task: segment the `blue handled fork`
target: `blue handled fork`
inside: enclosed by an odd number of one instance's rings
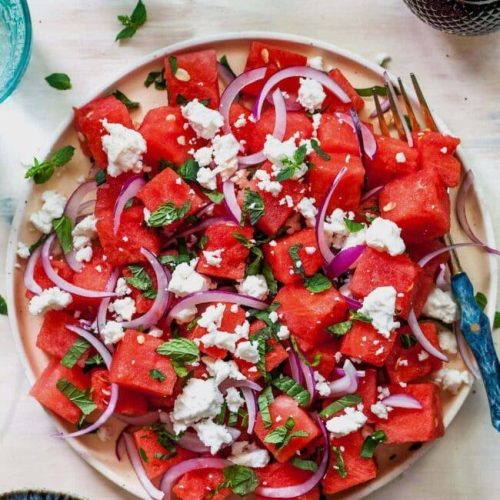
[[[454,296],[460,306],[460,329],[476,360],[481,372],[489,404],[492,423],[494,428],[500,432],[500,364],[495,350],[490,323],[483,310],[479,307],[475,298],[473,286],[468,276],[463,270],[456,251],[452,249],[451,270],[452,275],[451,285]],[[385,88],[389,99],[389,104],[396,130],[400,138],[408,140],[412,130],[417,132],[422,130],[400,77],[398,80],[398,89],[406,108],[408,123],[402,115],[401,106],[392,83],[386,74]],[[409,74],[420,106],[420,111],[425,123],[426,129],[432,131],[439,131],[437,127],[417,80],[414,74]],[[373,93],[374,100],[381,132],[385,136],[390,136],[390,130],[384,115],[377,93]],[[451,236],[447,234],[444,238],[447,244],[452,244]]]

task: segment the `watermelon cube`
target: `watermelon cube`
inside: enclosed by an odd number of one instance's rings
[[[285,284],[302,281],[302,277],[296,272],[294,263],[289,253],[289,249],[296,245],[301,245],[298,251],[298,255],[302,263],[301,270],[302,268],[306,276],[310,276],[316,273],[320,268],[324,261],[318,248],[314,229],[304,229],[293,234],[273,241],[264,245],[263,249],[266,260],[270,265],[276,279]]]
[[[300,408],[297,402],[289,396],[281,395],[270,403],[269,407],[272,423],[270,427],[265,427],[260,413],[258,413],[255,426],[255,434],[266,448],[270,451],[278,462],[282,463],[286,462],[299,451],[315,440],[320,434],[320,430],[307,412]],[[294,422],[292,432],[305,431],[308,436],[297,436],[292,438],[285,446],[278,448],[276,444],[265,441],[266,436],[276,428],[284,426],[289,417],[293,418]]]
[[[249,109],[237,102],[234,102],[231,106],[229,116],[229,122],[231,126],[231,130],[233,134],[243,147],[242,154],[248,154],[255,135],[256,125],[252,119],[249,119],[252,113]],[[260,122],[262,120],[262,116]]]
[[[398,294],[396,300],[396,314],[406,319],[411,308],[414,304],[415,294],[417,290],[421,279],[422,271],[407,255],[390,256],[389,254],[368,248],[363,253],[359,260],[352,279],[350,283],[350,290],[357,298],[363,298],[376,288],[386,286],[391,286],[395,288]]]
[[[322,149],[329,153],[344,153],[359,156],[359,144],[355,133],[349,124],[334,114],[324,113],[322,117],[318,131],[318,137]]]
[[[356,393],[361,396],[365,414],[368,418],[368,423],[374,422],[375,418],[370,409],[371,405],[375,404],[377,400],[377,370],[371,369],[364,369],[365,376],[359,378],[358,382],[358,386]]]
[[[422,349],[420,345],[413,336],[409,327],[404,327],[398,330],[398,336],[392,351],[386,361],[386,370],[392,383],[414,381],[442,368],[442,362]],[[438,330],[436,324],[430,321],[425,321],[419,323],[422,330],[426,338],[439,350]],[[410,346],[404,342],[416,342]]]
[[[402,230],[402,236],[406,243],[419,242],[441,237],[449,231],[450,225],[450,201],[444,185],[436,172],[425,169],[394,180],[388,183],[379,195],[379,202],[382,216],[396,223]]]
[[[289,284],[280,289],[274,300],[279,304],[278,313],[297,341],[301,349],[306,352],[323,343],[328,342],[331,338],[325,329],[331,325],[343,321],[348,311],[348,307],[342,295],[333,287],[321,293],[311,293],[303,285]]]
[[[219,105],[219,86],[216,53],[214,49],[205,50],[176,55],[175,54],[176,64],[172,64],[172,56],[165,57],[165,75],[168,91],[168,97],[170,106],[178,105],[196,98],[201,101],[206,101],[207,106],[214,109],[218,109]]]
[[[396,336],[394,332],[387,338],[378,333],[370,323],[359,321],[354,321],[352,327],[349,332],[342,337],[341,347],[340,352],[346,356],[356,357],[366,363],[379,367],[383,366],[385,361],[390,354],[395,342]]]
[[[43,290],[54,287],[54,283],[49,279],[44,270],[41,258],[39,258],[35,264],[34,270],[33,272],[34,280]],[[54,258],[51,262],[52,267],[57,274],[67,281],[72,281],[73,276],[73,272],[64,259]],[[35,295],[27,289],[26,294],[26,298],[31,298]]]
[[[224,500],[231,497],[233,492],[228,488],[220,488],[224,480],[223,469],[200,469],[198,470],[193,470],[184,474],[174,486],[172,490],[175,499],[190,500]]]
[[[347,166],[347,170],[337,186],[329,204],[327,212],[329,214],[336,208],[340,208],[347,211],[357,211],[359,208],[361,193],[364,183],[365,171],[359,157],[350,155],[343,153],[329,153],[330,159],[326,160],[321,158],[318,154],[314,153],[310,155],[310,160],[312,167],[308,173],[308,180],[310,184],[310,196],[316,200],[316,205],[319,207],[324,199],[331,184],[342,168]]]
[[[422,409],[413,409],[395,408],[390,412],[387,420],[379,419],[376,424],[376,428],[385,432],[387,436],[387,443],[398,443],[421,442],[429,441],[435,439],[444,435],[444,427],[441,403],[438,387],[432,383],[422,383],[418,384],[410,384],[404,388],[397,385],[389,386],[389,390],[391,394],[407,394],[419,401],[422,406]]]
[[[64,394],[56,387],[57,383],[62,377],[81,391],[86,391],[90,386],[90,378],[76,365],[71,370],[61,365],[58,359],[52,359],[30,390],[30,395],[37,399],[39,403],[56,414],[58,416],[73,424],[77,424],[82,414],[81,410]]]
[[[350,98],[350,102],[344,103],[330,92],[327,90],[327,97],[323,104],[323,108],[329,112],[340,112],[349,113],[350,109],[353,108],[359,113],[364,107],[364,100],[356,91],[340,69],[336,68],[329,72],[330,78],[335,81]]]
[[[221,278],[236,280],[240,280],[245,277],[246,261],[249,254],[249,249],[244,246],[240,241],[236,239],[235,234],[240,235],[249,240],[253,237],[253,228],[249,227],[241,227],[222,223],[212,225],[205,230],[206,241],[203,250],[199,252],[199,260],[196,269],[197,271],[206,275]],[[216,252],[220,250],[221,262],[217,265],[213,265],[208,262],[206,252]]]
[[[330,378],[336,365],[336,354],[340,349],[340,345],[333,337],[329,342],[316,346],[308,352],[304,354],[309,363],[314,364],[314,370],[318,371],[325,378]]]
[[[110,372],[110,381],[131,389],[157,396],[167,396],[172,394],[177,378],[170,359],[157,353],[156,350],[164,341],[134,330],[127,330],[123,339],[118,346],[113,357]],[[157,379],[152,379],[151,370],[157,370],[163,374],[165,378],[161,381]]]

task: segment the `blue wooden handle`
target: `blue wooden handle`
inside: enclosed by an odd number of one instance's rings
[[[488,318],[478,305],[475,299],[473,287],[471,282],[466,274],[462,272],[452,276],[452,290],[461,308],[460,327],[463,335],[474,354],[482,375],[489,403],[492,423],[495,429],[500,432],[500,364],[495,351],[490,324]]]

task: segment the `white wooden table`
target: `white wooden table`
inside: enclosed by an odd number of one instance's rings
[[[306,35],[329,41],[370,58],[381,52],[388,52],[392,58],[390,69],[397,74],[417,73],[429,100],[453,131],[462,138],[464,147],[482,175],[479,181],[484,189],[496,229],[500,235],[500,206],[497,201],[500,182],[500,33],[484,38],[460,38],[435,32],[412,16],[401,0],[146,0],[149,20],[132,40],[120,46],[113,39],[120,28],[115,15],[130,13],[136,0],[30,0],[34,32],[33,56],[26,75],[17,92],[0,107],[0,257],[3,262],[12,208],[24,179],[20,163],[30,163],[37,148],[47,143],[59,122],[66,116],[71,105],[91,94],[94,88],[148,52],[183,39],[225,31],[268,30]],[[61,440],[51,437],[53,428],[48,417],[34,401],[27,396],[28,386],[5,321],[2,317],[0,327],[0,492],[29,487],[54,489],[96,500],[132,498],[88,466]],[[483,388],[477,386],[446,435],[428,454],[409,471],[372,497],[376,499],[465,499],[494,500],[500,490],[500,436],[491,429]],[[66,72],[72,77],[73,90],[65,92],[54,91],[44,82],[43,77],[53,72]]]

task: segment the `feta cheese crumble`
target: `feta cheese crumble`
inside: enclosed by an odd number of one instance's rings
[[[307,226],[310,227],[315,227],[316,222],[316,218],[318,211],[317,207],[314,204],[316,200],[313,198],[303,197],[297,205],[297,209],[304,219]]]
[[[266,466],[270,460],[270,456],[267,450],[260,448],[254,443],[251,444],[247,441],[240,441],[233,444],[231,448],[231,455],[228,459],[232,462],[238,465],[254,468],[261,468]]]
[[[345,409],[345,414],[333,418],[326,422],[326,426],[327,430],[332,433],[334,437],[342,437],[354,432],[363,427],[367,420],[366,415],[362,412],[353,407],[349,407]]]
[[[16,252],[19,258],[25,259],[29,258],[30,254],[30,251],[28,246],[21,241],[19,241],[17,245],[17,250]]]
[[[122,297],[126,295],[129,295],[132,291],[128,286],[126,281],[125,278],[121,277],[117,280],[115,288],[115,292],[118,296]]]
[[[66,202],[66,197],[53,190],[46,190],[41,196],[43,204],[40,210],[31,214],[30,219],[31,222],[36,229],[45,234],[49,234],[52,230],[52,221],[62,216],[63,214]]]
[[[443,330],[438,332],[439,344],[441,349],[448,352],[455,355],[458,351],[458,346],[456,337],[454,333],[447,330]]]
[[[61,310],[68,306],[73,300],[71,295],[57,287],[53,287],[44,290],[38,295],[33,296],[30,301],[28,307],[29,312],[33,315],[40,315],[49,310]]]
[[[202,147],[194,152],[193,157],[200,167],[205,167],[209,166],[212,161],[212,159],[213,151],[211,147]]]
[[[250,275],[245,278],[237,287],[239,293],[245,295],[261,300],[265,300],[267,298],[269,291],[266,279],[263,275],[258,274],[256,275]]]
[[[237,413],[241,407],[245,402],[239,391],[234,387],[229,387],[226,393],[225,400],[228,408],[230,412]]]
[[[458,391],[462,384],[472,384],[473,380],[471,374],[467,371],[459,371],[458,369],[450,368],[443,368],[434,374],[434,380],[442,389],[450,392],[453,394],[457,394]]]
[[[322,85],[316,80],[308,78],[300,78],[300,85],[297,100],[305,109],[311,113],[318,109],[320,109],[322,104],[326,97],[326,93],[325,93]]]
[[[75,258],[76,261],[81,262],[90,262],[93,256],[93,250],[91,246],[87,246],[80,249],[76,251]]]
[[[200,103],[198,99],[194,99],[181,108],[182,115],[189,123],[199,138],[212,139],[220,128],[222,127],[224,121],[222,116],[218,111],[209,108]]]
[[[239,370],[238,365],[233,360],[227,361],[217,358],[213,358],[206,356],[201,359],[205,365],[210,376],[214,377],[216,385],[218,385],[227,379],[240,380],[245,380],[246,378]]]
[[[118,342],[122,340],[124,336],[124,332],[123,328],[119,322],[113,321],[108,321],[101,330],[101,334],[103,338],[105,344],[113,344]]]
[[[254,177],[259,181],[257,185],[260,190],[271,193],[276,198],[281,191],[283,187],[281,183],[276,181],[271,181],[271,176],[267,171],[259,169],[255,172]]]
[[[267,159],[275,166],[277,170],[281,170],[284,166],[282,161],[292,158],[297,148],[294,137],[291,137],[287,140],[283,142],[276,138],[270,134],[267,134],[263,152]]]
[[[258,350],[257,343],[250,341],[243,341],[238,344],[235,352],[235,356],[250,363],[254,364],[259,361],[260,357]]]
[[[183,297],[189,294],[196,292],[204,291],[209,289],[210,282],[207,278],[195,271],[195,268],[197,263],[197,259],[193,259],[190,263],[182,263],[176,266],[176,267],[172,274],[172,277],[168,286],[169,291],[174,293],[178,297]]]
[[[395,156],[396,163],[405,163],[406,161],[406,157],[404,153],[402,152],[397,152]]]
[[[108,307],[108,311],[115,314],[117,321],[131,321],[132,317],[136,312],[136,305],[134,300],[130,297],[126,297],[117,299],[110,303]]]
[[[209,266],[217,267],[221,267],[220,266],[222,262],[222,254],[225,250],[222,248],[211,251],[203,251],[203,257],[204,255],[206,261]]]
[[[178,324],[183,324],[191,322],[196,316],[198,311],[196,306],[191,306],[193,307],[186,307],[173,314],[173,319],[175,319]]]
[[[97,220],[94,215],[88,215],[77,224],[75,226],[72,231],[72,235],[73,247],[78,250],[90,245],[92,241],[97,235],[96,226]]]
[[[307,66],[317,70],[322,71],[324,70],[323,63],[323,58],[320,56],[316,56],[312,57],[307,58]]]
[[[378,217],[371,223],[371,224],[366,231],[366,242],[367,246],[379,251],[388,253],[389,255],[394,256],[403,254],[406,248],[403,240],[401,237],[401,229],[392,221]]]
[[[394,321],[395,310],[397,293],[394,287],[390,286],[377,287],[364,298],[362,307],[359,312],[371,318],[373,327],[385,338],[389,338],[392,331],[400,326],[399,322]]]
[[[370,408],[371,412],[375,415],[380,419],[388,420],[389,412],[390,412],[394,409],[393,408],[389,406],[384,405],[381,401],[379,401],[374,404],[372,404]]]
[[[314,373],[315,387],[321,397],[328,397],[331,393],[331,389],[329,384],[323,376],[318,371],[314,371]]]
[[[207,419],[193,425],[201,442],[206,446],[210,448],[210,453],[214,455],[226,444],[230,444],[233,440],[233,438],[226,426],[215,423],[212,419]]]
[[[290,336],[290,332],[287,326],[285,325],[281,325],[277,333],[278,339],[281,340],[287,340]]]
[[[432,318],[442,321],[443,323],[450,324],[454,322],[458,317],[458,307],[450,291],[444,291],[436,287],[435,287],[429,295],[423,309],[423,314]]]

